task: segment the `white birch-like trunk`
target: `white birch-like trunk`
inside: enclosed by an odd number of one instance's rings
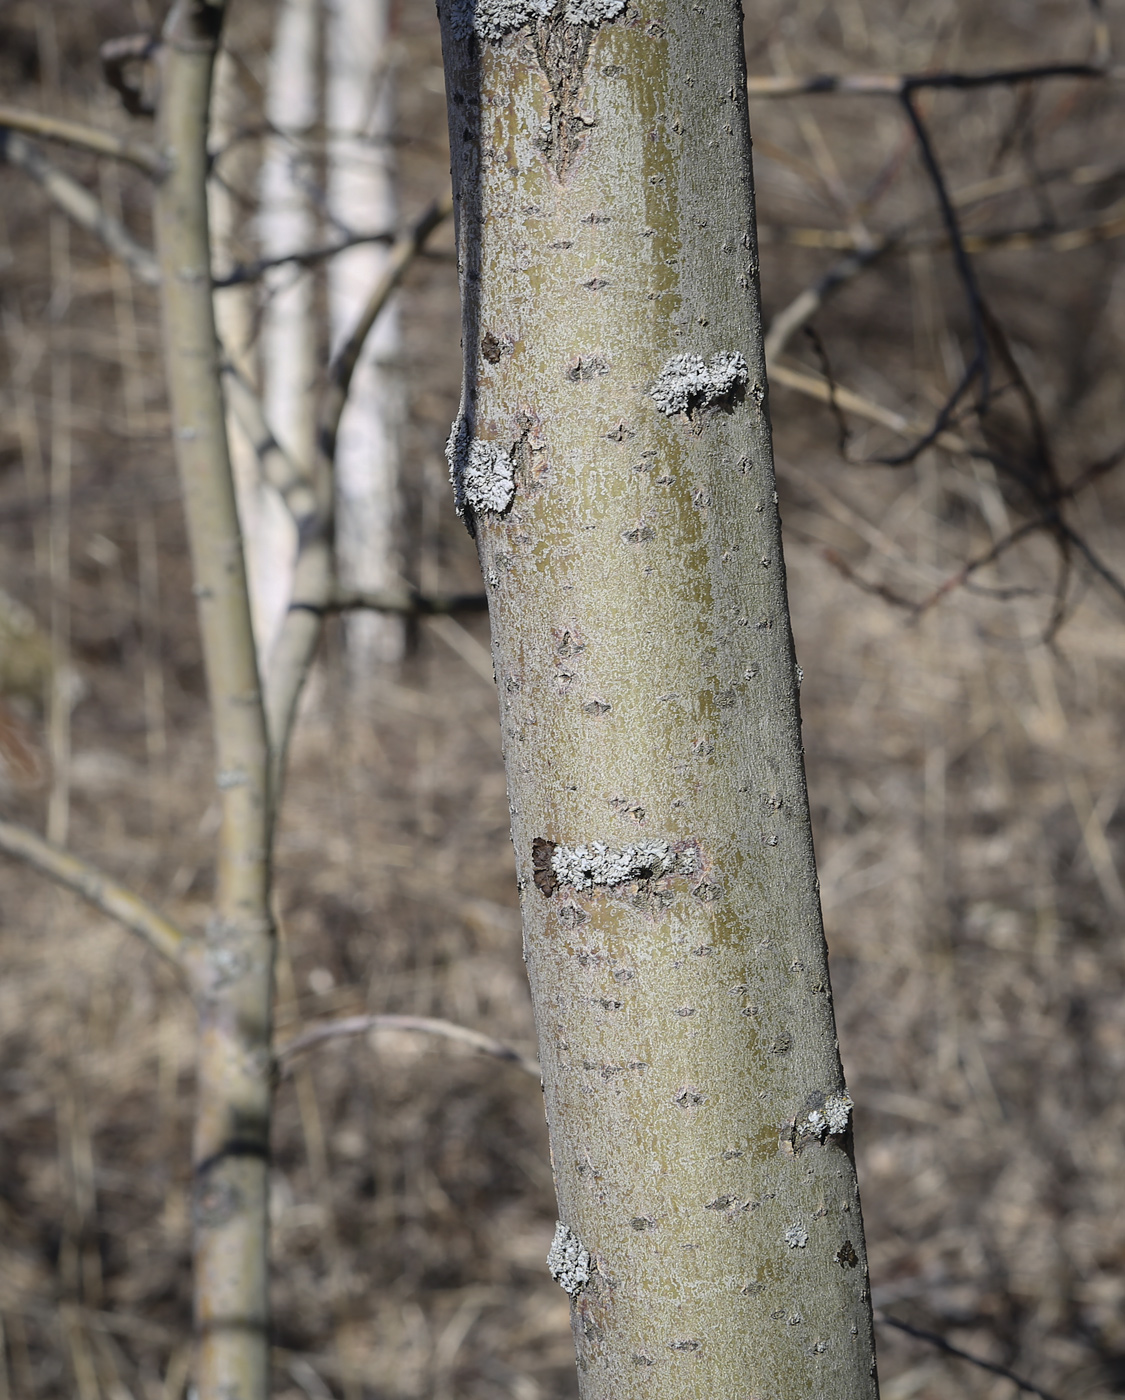
[[[236,63],[228,52],[221,51],[216,61],[211,104],[210,147],[213,163],[209,188],[209,216],[214,274],[220,278],[230,272],[241,252],[240,233],[246,225],[246,209],[256,174],[256,149],[246,132],[257,122],[239,82]],[[277,593],[288,586],[276,576],[285,565],[274,562],[270,541],[276,529],[275,493],[263,482],[254,444],[228,408],[227,431],[245,555],[259,665],[263,666],[267,653],[263,646],[278,614]],[[215,295],[215,321],[224,357],[249,384],[256,383],[255,324],[256,289],[250,284],[220,288]]]
[[[311,177],[305,141],[318,116],[318,29],[316,0],[284,0],[278,4],[265,105],[269,132],[264,147],[260,188],[259,233],[262,256],[273,259],[312,246],[318,226],[307,188]],[[314,288],[311,273],[295,264],[285,264],[266,274],[261,325],[262,398],[268,425],[282,446],[296,460],[311,464],[315,449],[316,338],[313,321]],[[271,654],[290,600],[297,543],[293,521],[276,491],[263,483],[260,493],[261,515],[257,539],[250,550],[252,576],[259,580],[261,621],[258,650],[263,657]]]
[[[394,110],[390,31],[390,0],[327,0],[326,113],[329,135],[328,206],[337,233],[345,236],[394,229],[397,217],[392,140]],[[400,326],[394,303],[382,314],[366,344],[341,421],[336,450],[336,554],[341,585],[346,589],[380,589],[392,585],[400,575],[401,560],[396,538],[399,521],[399,466],[403,403]],[[386,265],[389,250],[385,244],[358,245],[335,258],[329,268],[329,307],[333,348],[349,334]],[[349,675],[360,687],[375,666],[400,659],[404,636],[402,620],[372,612],[348,615],[344,623]]]
[[[873,1400],[877,1393],[865,1248],[851,1145],[850,1108],[837,1049],[802,760],[797,671],[789,622],[766,397],[740,3],[736,1],[441,0],[463,306],[464,388],[448,453],[459,503],[474,528],[487,589],[525,937],[561,1220],[548,1266],[570,1296],[582,1400]]]

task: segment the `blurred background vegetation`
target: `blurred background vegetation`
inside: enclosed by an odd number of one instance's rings
[[[909,115],[893,94],[752,98],[764,306],[769,321],[836,267],[839,283],[783,349],[771,394],[812,795],[842,1051],[852,1095],[876,1307],[1076,1400],[1125,1394],[1125,887],[1125,469],[1116,465],[1125,441],[1125,95],[1115,79],[1074,77],[912,95],[975,268],[975,309]],[[207,716],[159,355],[155,297],[58,215],[23,172],[0,163],[0,802],[6,815],[55,832],[194,929],[208,910],[214,825]],[[576,1394],[566,1298],[544,1271],[555,1212],[539,1091],[529,1076],[445,1042],[385,1031],[310,1051],[279,1083],[272,1193],[276,1390],[285,1400],[560,1399]],[[187,1217],[194,1018],[173,973],[124,931],[8,862],[0,889],[0,1400],[181,1400],[190,1323]],[[279,1034],[363,1010],[445,1017],[531,1048],[486,622],[442,619],[413,626],[405,660],[381,666],[361,692],[345,683],[340,627],[331,627],[300,724],[279,845]],[[749,0],[746,27],[750,74],[961,72],[1099,58],[1125,47],[1125,14],[1074,0]],[[459,308],[448,226],[410,270],[400,297],[405,424],[403,571],[423,589],[471,592],[480,585],[471,542],[452,513],[442,449],[459,393]],[[0,2],[0,83],[7,101],[129,130],[98,69],[99,43],[160,21],[143,0]],[[398,0],[393,44],[399,201],[406,219],[447,188],[448,157],[437,23],[423,0]],[[1011,1397],[1012,1385],[886,1326],[879,1331],[885,1400]],[[61,150],[53,157],[149,239],[147,192],[140,177]],[[273,6],[236,0],[229,38],[247,92],[264,84]],[[991,382],[983,415],[980,373],[950,408],[938,443],[918,449],[984,343]],[[311,202],[324,128],[308,135]],[[254,254],[252,199],[245,208],[246,255]]]

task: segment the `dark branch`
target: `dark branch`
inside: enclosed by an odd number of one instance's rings
[[[993,86],[1009,86],[1050,79],[1066,79],[1122,81],[1125,70],[1091,63],[1070,64],[1043,64],[1017,68],[987,70],[976,73],[944,72],[912,74],[826,74],[804,77],[793,75],[754,76],[747,80],[747,94],[753,98],[780,98],[826,94],[891,96],[900,99],[912,92],[924,89],[970,90]]]
[[[154,34],[147,33],[121,37],[106,41],[100,46],[99,53],[105,80],[120,96],[125,111],[134,116],[153,116],[156,109],[144,89],[143,81],[139,84],[133,81],[128,71],[131,65],[148,62],[157,52],[161,42]]]
[[[906,88],[901,95],[901,102],[915,133],[925,167],[935,191],[951,248],[956,269],[964,290],[970,316],[974,345],[974,353],[959,382],[937,415],[929,432],[904,453],[882,460],[885,465],[898,466],[912,463],[922,451],[931,446],[948,426],[961,400],[979,378],[978,412],[983,413],[988,403],[990,387],[989,358],[985,308],[974,268],[965,247],[958,218],[928,132],[912,97],[912,89]]]
[[[1021,1391],[1038,1396],[1042,1400],[1058,1400],[1051,1393],[1022,1378],[1007,1368],[978,1357],[950,1343],[942,1336],[890,1316],[880,1310],[875,1310],[875,1317],[877,1321],[901,1331],[914,1338],[925,1341],[942,1351],[1010,1381]]]
[[[486,595],[477,593],[463,594],[423,594],[406,584],[402,587],[377,590],[342,590],[326,603],[306,602],[296,599],[290,603],[290,610],[308,611],[323,615],[354,611],[374,611],[412,617],[448,615],[460,612],[485,612],[488,606]]]
[[[314,266],[354,247],[375,243],[392,244],[397,236],[394,230],[352,236],[332,243],[269,258],[263,258],[247,263],[235,264],[227,274],[212,281],[216,289],[240,285],[257,281],[267,272],[276,268],[292,264],[301,267]]]

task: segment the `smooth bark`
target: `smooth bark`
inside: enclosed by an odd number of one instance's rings
[[[217,797],[221,811],[216,896],[194,987],[200,1022],[197,1112],[193,1148],[194,1288],[197,1344],[196,1385],[200,1400],[260,1400],[268,1393],[267,1189],[273,929],[268,905],[270,820],[268,747],[225,426],[210,278],[207,208],[207,122],[211,77],[225,7],[200,0],[178,0],[165,23],[158,138],[169,172],[158,188],[155,215],[160,266],[165,349],[177,463],[183,491],[214,737]]]
[[[561,1221],[549,1263],[570,1296],[583,1400],[869,1400],[877,1393],[865,1251],[850,1136],[850,1108],[837,1049],[803,772],[796,665],[789,624],[766,400],[740,8],[733,0],[696,8],[656,0],[641,11],[613,0],[566,0],[548,11],[524,0],[441,0],[463,300],[464,390],[448,453],[458,502],[475,533],[488,589],[517,866]]]
[[[394,99],[390,0],[329,0],[326,9],[326,112],[329,130],[328,211],[337,232],[345,236],[396,226],[398,217],[393,150]],[[352,590],[380,590],[394,583],[403,563],[398,545],[400,448],[403,416],[402,341],[397,309],[388,305],[369,337],[355,369],[351,395],[340,422],[336,448],[336,557],[341,584]],[[368,242],[338,254],[329,265],[328,288],[333,351],[346,340],[371,291],[386,272],[393,251],[385,244]],[[344,623],[349,679],[361,686],[379,664],[399,660],[404,646],[403,624],[397,617],[358,613]]]

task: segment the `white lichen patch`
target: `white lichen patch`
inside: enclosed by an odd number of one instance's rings
[[[784,1239],[789,1248],[805,1248],[809,1239],[808,1233],[800,1223],[795,1223],[786,1229]]]
[[[546,1262],[550,1274],[573,1299],[584,1288],[591,1278],[593,1266],[590,1255],[574,1232],[562,1222],[558,1220],[554,1237]]]
[[[847,1092],[843,1090],[827,1097],[821,1107],[811,1109],[804,1119],[797,1124],[798,1136],[815,1138],[821,1140],[830,1135],[840,1135],[846,1133],[854,1103]]]
[[[455,37],[463,40],[473,33],[483,42],[496,43],[515,31],[548,15],[556,8],[556,0],[452,0],[451,24]],[[567,0],[563,15],[567,24],[596,26],[611,21],[624,11],[627,0]]]
[[[743,356],[736,352],[723,351],[716,354],[707,363],[698,355],[683,354],[673,357],[663,367],[649,393],[660,411],[669,416],[704,408],[726,397],[747,382],[748,368]]]
[[[678,871],[680,859],[665,841],[650,841],[615,849],[600,841],[573,847],[557,845],[551,857],[551,866],[560,884],[567,884],[578,890],[599,886],[613,886],[639,879],[656,877]]]
[[[453,425],[446,447],[446,456],[458,514],[462,515],[466,506],[478,513],[485,511],[501,514],[510,505],[515,493],[516,454],[512,445],[472,437],[462,416]]]

